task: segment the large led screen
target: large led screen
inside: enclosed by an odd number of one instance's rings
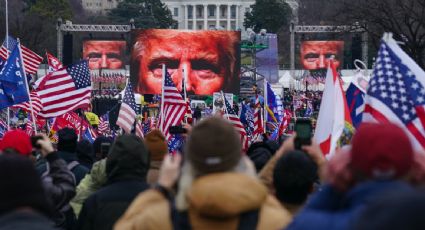
[[[308,70],[327,69],[330,58],[333,56],[335,61],[336,67],[342,66],[344,42],[342,41],[303,41],[301,45],[301,53],[300,60],[302,68]]]
[[[236,31],[194,31],[163,29],[150,29],[146,30],[132,30],[132,39],[131,64],[130,70],[131,80],[137,93],[146,94],[161,94],[162,78],[162,65],[165,64],[170,75],[174,83],[181,92],[184,78],[183,69],[187,70],[186,90],[189,94],[206,95],[211,95],[215,92],[223,91],[229,93],[239,94],[240,70],[240,32]]]
[[[87,40],[83,42],[83,58],[88,59],[89,63],[89,68],[93,70],[94,69],[125,69],[125,58],[126,42],[118,40]]]

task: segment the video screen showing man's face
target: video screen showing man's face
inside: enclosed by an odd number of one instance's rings
[[[160,94],[162,83],[162,65],[165,64],[178,90],[182,90],[184,77],[183,69],[187,69],[186,92],[201,95],[211,95],[215,92],[222,91],[237,94],[239,93],[239,81],[240,55],[239,51],[240,37],[240,32],[234,31],[192,31],[152,29],[150,30],[137,30],[133,31],[132,36],[133,42],[131,60],[131,75],[132,81],[136,86],[136,92],[143,94]]]
[[[324,69],[328,67],[329,60],[334,56],[334,62],[337,69],[342,63],[342,58],[344,43],[343,41],[304,41],[301,45],[301,62],[303,69],[310,70]]]
[[[125,64],[124,61],[126,42],[124,41],[117,41],[95,40],[92,40],[83,42],[83,58],[88,59],[89,63],[89,69],[123,69]]]

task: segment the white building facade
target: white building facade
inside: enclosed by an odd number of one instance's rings
[[[199,30],[217,29],[232,30],[245,30],[243,24],[246,12],[251,10],[250,6],[255,3],[255,0],[240,0],[238,1],[226,0],[162,0],[170,10],[174,18],[178,23],[178,29]]]
[[[81,6],[82,6],[84,10],[94,13],[99,14],[106,14],[107,10],[110,10],[116,8],[118,4],[119,0],[81,0]]]

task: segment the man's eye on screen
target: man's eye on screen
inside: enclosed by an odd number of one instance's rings
[[[210,72],[218,74],[220,72],[220,68],[215,64],[207,60],[193,60],[191,63],[192,70],[201,71],[210,71]]]
[[[179,62],[177,61],[155,61],[150,64],[148,68],[154,75],[156,77],[162,78],[162,66],[165,65],[166,65],[167,69],[171,76],[178,68],[179,64]]]
[[[317,59],[318,57],[319,59],[319,55],[315,53],[309,53],[305,55],[304,58],[305,60],[309,61],[313,61]]]
[[[333,55],[335,59],[338,59],[337,55],[335,54],[337,53],[326,53],[325,56],[326,59],[328,59],[332,58]]]
[[[101,54],[99,53],[90,53],[86,56],[90,59],[101,58]]]

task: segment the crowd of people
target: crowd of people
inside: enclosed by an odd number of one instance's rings
[[[185,125],[184,143],[179,152],[168,153],[167,141],[161,131],[153,129],[143,139],[133,134],[124,134],[116,138],[98,137],[93,144],[84,140],[79,140],[75,130],[66,127],[58,132],[58,143],[54,145],[44,133],[31,137],[21,130],[9,130],[0,142],[0,229],[424,229],[425,225],[421,212],[425,207],[425,196],[422,190],[425,180],[425,156],[415,151],[406,133],[396,125],[364,123],[360,126],[352,140],[351,145],[340,148],[331,159],[327,160],[315,142],[295,150],[294,143],[296,135],[280,137],[278,141],[263,140],[252,144],[247,151],[243,153],[239,135],[229,122],[219,117],[213,116],[200,121],[195,126]]]

